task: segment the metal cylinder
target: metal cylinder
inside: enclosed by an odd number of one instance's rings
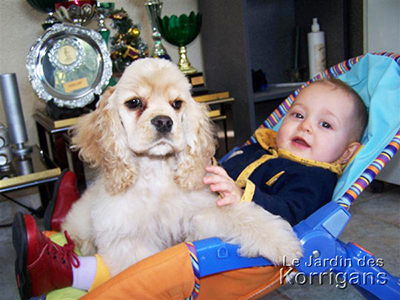
[[[4,109],[7,121],[10,137],[12,143],[17,145],[22,144],[28,140],[22,108],[16,75],[15,73],[0,74],[0,86],[3,102]]]
[[[29,156],[28,158],[22,159],[16,159],[14,164],[15,170],[18,175],[25,175],[32,174],[33,172],[33,163],[31,158]]]

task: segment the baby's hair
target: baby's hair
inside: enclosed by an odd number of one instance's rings
[[[349,95],[353,101],[355,108],[355,122],[357,122],[354,127],[355,132],[354,132],[356,140],[360,141],[368,122],[368,113],[367,108],[363,100],[357,92],[351,87],[346,83],[339,79],[335,78],[330,78],[326,79],[322,79],[313,83],[326,83],[331,85],[335,88],[337,88]]]

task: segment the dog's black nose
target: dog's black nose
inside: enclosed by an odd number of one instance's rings
[[[151,121],[152,125],[154,125],[158,132],[159,131],[161,133],[166,133],[171,131],[172,130],[173,122],[171,118],[167,116],[161,116],[163,115],[155,117]]]

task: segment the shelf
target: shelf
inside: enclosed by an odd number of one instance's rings
[[[255,92],[254,95],[254,103],[256,103],[273,100],[284,98],[288,97],[291,93],[298,89],[298,88],[305,83],[301,82],[297,82],[295,83],[288,83],[272,84],[268,85],[268,86],[267,90],[259,92]]]
[[[45,163],[38,146],[34,145],[31,152],[26,157],[22,158],[15,156],[9,170],[0,172],[0,193],[8,192],[33,186],[53,181],[56,181],[61,172],[60,168],[53,164]]]

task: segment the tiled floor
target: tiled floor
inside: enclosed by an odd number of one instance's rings
[[[377,258],[382,258],[384,262],[384,268],[393,275],[400,276],[400,186],[387,186],[384,192],[379,194],[372,193],[368,190],[356,201],[351,210],[353,216],[341,237],[343,242],[355,241],[374,253]],[[262,298],[264,300],[270,299],[277,300],[281,300],[300,299],[305,300],[310,299],[335,299],[350,300],[363,299],[360,295],[353,287],[341,288],[340,282],[329,283],[329,277],[324,277],[323,285],[306,283],[302,284],[287,285]],[[15,256],[11,241],[11,227],[0,228],[0,299],[5,300],[14,300],[19,299],[14,277],[14,262]],[[10,220],[10,216],[15,212],[15,208],[7,202],[0,202],[0,220],[5,221]]]

